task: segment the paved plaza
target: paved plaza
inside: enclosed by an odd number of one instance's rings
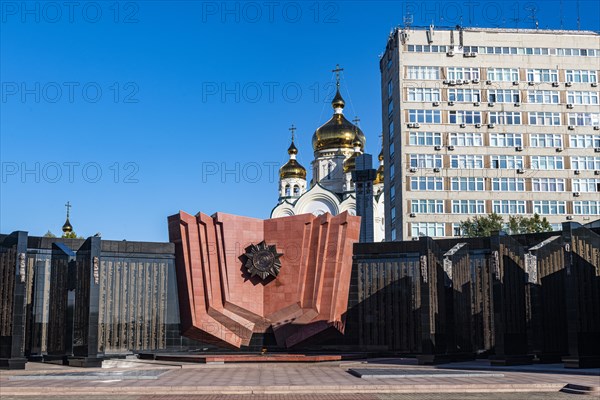
[[[579,385],[597,390],[600,385],[600,370],[566,370],[558,365],[531,366],[506,368],[490,367],[484,361],[450,364],[434,367],[417,365],[413,359],[378,359],[304,364],[282,363],[259,363],[210,365],[193,363],[144,361],[133,359],[106,361],[102,369],[85,369],[29,362],[25,371],[1,371],[0,376],[0,395],[3,400],[16,398],[23,399],[54,396],[63,399],[78,399],[84,396],[95,400],[102,399],[136,400],[140,399],[191,400],[209,400],[221,398],[246,400],[273,400],[277,399],[322,400],[355,399],[359,400],[414,399],[553,399],[574,398],[573,394],[559,393],[567,385]],[[350,373],[352,369],[367,373],[368,378],[361,378]],[[368,375],[370,368],[374,372]]]
[[[340,400],[558,400],[579,399],[576,395],[567,394],[558,392],[548,392],[546,393],[499,393],[447,394],[329,394],[300,395],[296,394],[262,395],[206,395],[172,396],[155,395],[129,396],[112,395],[108,396],[85,396],[94,400],[223,400]],[[39,400],[38,396],[2,396],[2,400]],[[60,399],[69,400],[78,400],[82,397],[74,396],[60,396]]]

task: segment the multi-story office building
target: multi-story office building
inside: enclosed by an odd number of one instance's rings
[[[600,113],[598,79],[600,64],[600,35],[594,32],[570,31],[458,28],[450,30],[420,29],[397,29],[390,35],[385,52],[381,59],[382,111],[386,173],[386,236],[392,240],[405,240],[423,235],[438,237],[460,235],[459,222],[475,215],[495,212],[503,216],[540,214],[556,227],[568,220],[585,223],[600,216]]]

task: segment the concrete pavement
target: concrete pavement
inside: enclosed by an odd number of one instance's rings
[[[500,371],[496,368],[485,368],[485,363],[477,362],[469,366],[487,370],[494,374],[458,374],[454,376],[447,374],[427,375],[428,371],[440,371],[439,367],[419,366],[411,359],[381,359],[352,362],[338,362],[311,364],[238,364],[210,365],[183,363],[163,363],[130,359],[105,362],[105,369],[86,369],[34,363],[28,363],[26,371],[0,371],[0,394],[2,400],[16,396],[73,396],[78,398],[94,396],[108,396],[112,399],[175,399],[213,399],[199,396],[228,394],[237,395],[255,395],[251,397],[238,396],[234,398],[258,400],[257,395],[295,395],[281,397],[287,399],[313,400],[310,396],[325,399],[324,395],[343,395],[350,399],[411,399],[410,395],[426,394],[431,398],[431,393],[462,393],[456,398],[467,399],[466,393],[489,393],[503,394],[499,398],[507,399],[534,398],[539,392],[540,398],[564,398],[573,396],[558,393],[567,383],[592,387],[600,385],[600,370],[583,371],[588,375],[581,375],[576,371],[543,365],[526,371]],[[414,375],[403,373],[401,379],[393,377],[362,379],[352,375],[347,371],[352,368],[400,369],[404,371],[416,371]],[[474,371],[463,365],[443,365],[444,371]],[[448,395],[442,395],[444,400],[453,399]],[[543,397],[547,394],[557,395],[554,397]],[[389,394],[393,397],[375,397]],[[516,397],[507,393],[522,394]],[[486,395],[485,399],[495,398]]]

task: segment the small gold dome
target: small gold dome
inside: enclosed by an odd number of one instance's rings
[[[343,166],[344,173],[347,173],[352,171],[355,170],[356,166],[356,159],[360,153],[356,152],[349,157],[349,158],[344,161]]]
[[[355,170],[356,166],[356,160],[358,156],[362,154],[360,148],[361,150],[361,147],[362,143],[358,137],[355,137],[353,144],[355,151],[349,158],[344,161],[343,165],[343,169],[345,173]]]
[[[384,182],[384,166],[382,165],[381,164],[377,170],[375,179],[373,182],[373,184],[383,184]]]
[[[291,155],[296,155],[298,154],[298,150],[295,145],[293,141],[292,142],[288,149],[288,154]]]
[[[345,102],[342,97],[339,91],[339,87],[336,92],[336,94],[332,101],[332,106],[334,109],[339,108],[343,109],[345,106]]]
[[[360,128],[353,124],[345,118],[341,111],[344,107],[345,103],[338,89],[332,102],[332,106],[336,112],[330,120],[316,130],[313,135],[312,142],[314,151],[318,151],[326,149],[345,148],[354,148],[353,143],[356,136],[361,143],[360,150],[364,150],[366,140],[364,134]]]
[[[65,223],[62,228],[62,231],[65,233],[71,233],[73,230],[72,224],[71,226],[68,216],[67,219]]]
[[[287,163],[280,168],[280,179],[295,178],[306,179],[306,169],[300,164],[299,164],[295,158],[298,153],[298,150],[295,145],[293,141],[292,142],[288,149],[288,154],[291,156]]]
[[[383,160],[384,162],[384,158],[383,147],[378,156],[378,160],[380,161],[380,164],[376,172],[376,177],[374,181],[373,182],[375,185],[384,183],[384,165]]]
[[[306,169],[295,160],[291,158],[287,163],[280,168],[280,179],[291,178],[295,178],[306,179]]]

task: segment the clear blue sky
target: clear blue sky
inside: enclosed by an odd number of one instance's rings
[[[100,231],[105,239],[168,241],[166,217],[179,211],[212,213],[219,211],[267,219],[278,198],[275,170],[286,161],[290,123],[298,127],[299,161],[308,169],[312,157],[311,138],[313,131],[330,117],[329,97],[335,64],[344,67],[343,94],[347,101],[346,116],[358,115],[367,138],[367,152],[378,154],[381,123],[378,55],[383,51],[390,29],[401,24],[407,7],[412,11],[415,25],[453,26],[462,22],[463,26],[532,28],[530,7],[535,5],[540,28],[577,29],[577,1],[506,1],[410,2],[390,1],[256,2],[134,1],[26,2],[1,0],[0,39],[0,155],[2,164],[0,233],[26,229],[32,235],[43,235],[48,229],[59,235],[67,200],[73,204],[71,219],[77,233],[86,237]],[[581,29],[599,30],[599,7],[596,1],[579,1]],[[221,177],[222,168],[233,171]]]

